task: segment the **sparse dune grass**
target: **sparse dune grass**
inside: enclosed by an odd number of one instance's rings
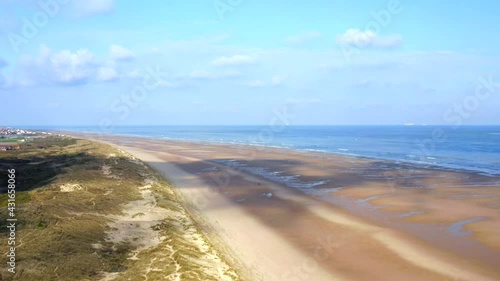
[[[0,280],[206,280],[239,280],[236,273],[206,240],[185,210],[168,183],[152,169],[125,153],[105,144],[68,138],[51,137],[24,144],[21,149],[0,154],[0,181],[6,182],[6,170],[15,168],[18,181],[16,197],[17,234],[16,257],[16,275],[9,273],[3,265],[0,270]],[[6,242],[7,195],[3,192],[0,196],[0,240]],[[7,243],[0,243],[0,251],[6,264]]]

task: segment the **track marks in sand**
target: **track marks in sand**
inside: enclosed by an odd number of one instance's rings
[[[489,281],[493,279],[487,277],[477,268],[467,265],[465,259],[451,257],[451,254],[438,250],[403,233],[387,228],[377,226],[364,220],[329,207],[297,192],[289,192],[286,188],[242,172],[239,180],[251,182],[267,182],[264,184],[274,196],[262,199],[272,203],[282,200],[282,207],[293,205],[297,206],[295,213],[290,212],[285,215],[295,214],[301,215],[305,212],[301,225],[312,224],[309,220],[322,224],[331,224],[323,234],[333,233],[329,230],[336,229],[359,239],[347,239],[353,248],[353,252],[348,244],[342,251],[350,256],[352,260],[346,262],[346,257],[341,254],[336,254],[335,259],[332,263],[338,263],[327,269],[332,275],[352,277],[346,280],[365,280],[370,276],[374,280],[380,280],[385,270],[395,274],[387,276],[386,280],[401,280],[401,276],[409,272],[413,272],[419,275],[407,280],[460,280]],[[205,163],[209,166],[214,164],[189,155],[176,155],[173,151],[165,152],[154,152],[141,150],[137,147],[138,155],[142,154],[141,158],[163,166],[169,176],[172,169],[164,165],[163,161],[181,163],[175,167],[190,167],[195,173],[196,167],[190,166],[190,162],[199,163]],[[302,245],[311,245],[305,230],[303,234],[293,234],[295,241],[283,236],[281,240],[289,243],[293,249],[306,253]],[[199,196],[199,194],[193,194],[194,190],[202,192],[214,192],[214,188],[204,188],[200,186],[209,184],[205,182],[197,186],[192,185],[184,189],[192,195]],[[237,204],[236,210],[241,211],[259,200],[249,200],[254,195],[241,193],[242,198],[249,195],[245,203]],[[190,182],[195,178],[200,178],[200,174],[178,173],[177,177]],[[259,224],[266,224],[265,228],[273,228],[263,221],[272,219],[241,213],[254,220]],[[235,207],[225,202],[217,206],[221,211],[212,211],[226,214],[230,208]],[[370,275],[370,269],[379,270],[381,275]],[[225,168],[221,165],[215,165],[218,172]],[[293,229],[286,225],[281,227],[286,231]],[[206,198],[219,198],[210,194]],[[251,184],[244,184],[245,187],[252,188]],[[279,215],[283,212],[275,211]],[[260,192],[258,197],[263,198]],[[363,263],[362,269],[358,266]],[[383,265],[382,269],[377,267]],[[363,273],[358,272],[363,269]]]
[[[344,215],[338,212],[332,212],[331,209],[318,205],[312,204],[308,206],[311,211],[324,219],[350,228],[355,231],[366,234],[385,248],[390,251],[401,259],[417,267],[446,277],[455,280],[458,276],[460,280],[481,281],[495,281],[494,279],[486,277],[478,273],[471,272],[463,269],[459,264],[454,264],[446,261],[434,252],[419,245],[410,242],[402,238],[392,230],[365,223],[356,218]],[[294,201],[293,195],[287,198]]]
[[[338,212],[324,205],[314,201],[309,198],[299,195],[295,192],[291,192],[281,186],[276,185],[270,182],[266,182],[266,187],[270,188],[278,199],[289,201],[287,205],[296,204],[303,206],[312,213],[325,220],[335,224],[347,227],[351,233],[356,233],[366,241],[370,240],[377,245],[376,248],[384,249],[395,259],[412,266],[416,269],[420,268],[423,275],[427,271],[432,273],[436,279],[440,276],[453,280],[457,278],[461,280],[482,281],[494,281],[494,279],[486,277],[479,273],[466,270],[465,263],[455,263],[455,260],[450,261],[448,257],[445,257],[427,246],[419,245],[413,243],[408,240],[401,238],[401,235],[392,230],[367,223],[355,217]],[[248,181],[263,181],[248,175],[244,173],[243,177]]]

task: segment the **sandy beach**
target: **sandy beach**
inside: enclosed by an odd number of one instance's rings
[[[250,146],[197,143],[129,137],[72,134],[78,136],[112,144],[144,161],[162,173],[176,188],[185,201],[191,213],[202,226],[210,241],[222,250],[231,264],[237,267],[246,280],[416,280],[492,281],[500,279],[500,178],[470,173],[416,168],[402,164],[316,153]]]

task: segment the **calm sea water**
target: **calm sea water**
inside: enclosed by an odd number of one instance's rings
[[[347,155],[357,157],[365,157],[411,163],[430,167],[435,166],[444,168],[474,171],[489,175],[500,175],[500,126],[464,126],[456,128],[447,126],[290,126],[274,129],[267,126],[136,126],[134,127],[118,127],[106,133],[121,135],[171,139],[244,144],[280,147],[301,150]],[[84,132],[100,132],[98,127],[61,127],[52,129],[60,129]]]

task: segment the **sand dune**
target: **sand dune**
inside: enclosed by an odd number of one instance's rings
[[[117,145],[160,171],[173,182],[193,213],[203,225],[210,240],[222,248],[230,261],[239,267],[247,280],[452,280],[491,281],[500,279],[500,272],[495,265],[500,265],[500,256],[497,250],[500,241],[490,237],[500,237],[500,229],[493,227],[478,233],[471,231],[469,235],[454,235],[447,230],[451,223],[473,216],[482,216],[495,225],[500,219],[499,213],[494,204],[499,201],[498,187],[486,184],[475,188],[474,195],[491,194],[488,198],[470,195],[467,200],[455,200],[453,196],[468,194],[470,189],[456,189],[465,183],[461,174],[442,171],[408,169],[413,177],[400,171],[405,168],[384,163],[382,168],[367,160],[349,159],[325,155],[281,150],[205,144],[130,138],[116,137],[107,137],[101,140]],[[484,178],[478,175],[467,175],[467,179],[476,183],[496,183],[498,179]],[[444,205],[448,206],[439,213],[432,211]],[[474,222],[463,226],[474,230]],[[425,188],[425,184],[438,187]]]

